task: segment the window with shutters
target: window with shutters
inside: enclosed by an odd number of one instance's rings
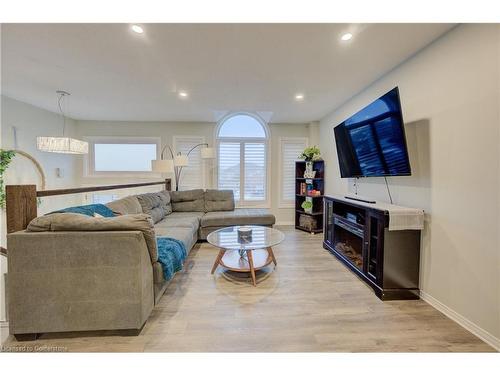
[[[179,136],[174,136],[173,139],[174,153],[176,154],[180,151],[183,155],[187,155],[190,150],[192,150],[188,157],[188,166],[182,168],[180,179],[179,190],[185,190],[205,188],[204,183],[205,180],[204,175],[203,160],[201,157],[201,147],[197,147],[192,151],[193,147],[205,142],[205,137]]]
[[[303,150],[308,146],[308,138],[294,137],[292,138],[280,138],[280,207],[284,208],[287,207],[294,207],[295,197],[295,161],[300,160],[298,157]]]
[[[218,165],[218,189],[232,189],[238,206],[256,206],[267,205],[268,201],[268,132],[266,124],[259,118],[251,114],[240,113],[230,115],[220,122],[217,131]]]

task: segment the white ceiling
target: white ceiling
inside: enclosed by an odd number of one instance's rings
[[[72,94],[66,105],[67,114],[75,119],[146,121],[214,121],[216,114],[239,110],[272,113],[271,122],[306,122],[318,120],[388,71],[453,27],[449,24],[155,24],[143,24],[145,33],[141,35],[131,32],[129,24],[2,24],[2,94],[53,111],[57,111],[55,90],[62,89]],[[340,34],[350,30],[355,36],[348,43],[340,42]],[[294,100],[295,93],[303,93],[306,97],[301,103]],[[188,91],[189,99],[179,99],[178,90]]]

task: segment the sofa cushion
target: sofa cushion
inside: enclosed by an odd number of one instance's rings
[[[162,199],[162,206],[165,212],[165,216],[169,215],[173,212],[171,200],[170,191],[164,190],[159,192],[160,196]]]
[[[197,231],[200,225],[200,219],[195,216],[173,217],[170,215],[155,224],[155,230],[162,228],[190,228],[194,231]]]
[[[231,211],[235,209],[234,195],[232,190],[221,190],[207,189],[205,193],[205,212],[220,211]]]
[[[197,241],[198,239],[198,232],[193,230],[192,228],[186,227],[174,227],[176,228],[168,227],[159,227],[155,229],[156,236],[169,237],[182,241],[184,244],[188,253]]]
[[[111,209],[114,213],[118,215],[137,214],[143,214],[142,208],[136,196],[127,196],[127,197],[116,200],[112,202],[106,204],[107,207]]]
[[[205,213],[203,212],[174,212],[168,217],[171,218],[181,219],[186,218],[194,218],[198,219],[199,222]]]
[[[99,218],[73,213],[56,213],[38,217],[34,219],[28,224],[27,231],[35,232],[54,231],[141,231],[146,242],[152,263],[158,260],[158,256],[154,225],[149,215],[145,214],[125,215],[108,218]]]
[[[170,201],[170,195],[166,192],[155,192],[153,193],[149,193],[141,194],[136,196],[142,208],[143,213],[151,215],[152,219],[156,223],[163,219],[164,217],[172,212]]]
[[[179,191],[175,191],[170,192],[171,199],[172,203],[172,207],[174,212],[205,212],[204,191],[201,189],[193,189],[195,190]]]
[[[275,218],[268,209],[245,208],[239,208],[232,211],[220,211],[208,212],[201,218],[201,227],[215,227],[239,225],[273,225],[275,222]]]

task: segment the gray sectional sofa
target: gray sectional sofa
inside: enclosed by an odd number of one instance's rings
[[[189,253],[198,240],[205,240],[208,234],[214,230],[231,225],[254,225],[273,226],[276,218],[266,209],[236,209],[232,191],[199,190],[149,193],[122,198],[106,205],[118,216],[113,218],[95,218],[73,213],[55,213],[34,219],[25,231],[9,234],[7,239],[9,252],[8,295],[10,330],[18,339],[31,339],[38,333],[55,332],[108,330],[126,330],[125,332],[139,332],[170,282],[164,279],[162,266],[159,262],[155,236],[166,236],[182,241]]]

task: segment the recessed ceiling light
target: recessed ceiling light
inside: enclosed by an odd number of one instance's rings
[[[351,39],[352,39],[353,35],[352,33],[346,33],[342,35],[341,38],[342,41],[347,41]]]
[[[304,99],[304,95],[302,94],[296,94],[295,96],[295,100],[300,101],[302,101]]]
[[[182,98],[186,98],[188,97],[188,93],[184,91],[179,91],[178,95],[180,95],[178,96]]]
[[[144,33],[144,31],[142,27],[138,25],[132,25],[131,29],[136,33],[140,34]]]

